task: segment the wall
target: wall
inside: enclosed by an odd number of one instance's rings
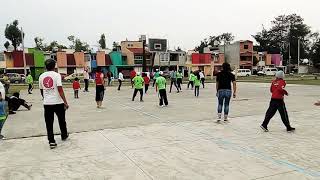
[[[58,52],[56,53],[57,59],[57,67],[62,68],[67,67],[67,57],[66,52]]]
[[[45,59],[44,53],[41,51],[31,48],[29,49],[28,50],[29,53],[33,53],[34,55],[34,63],[35,67],[43,68],[45,67],[44,63]]]
[[[253,42],[249,41],[240,41],[240,53],[253,52]],[[248,45],[248,49],[244,49],[245,44],[246,45]]]
[[[229,45],[226,45],[225,50],[225,56],[226,62],[228,62],[231,66],[232,69],[239,68],[240,56],[240,43],[239,41]],[[219,46],[220,52],[224,52],[224,46]]]
[[[76,67],[84,68],[85,64],[85,62],[84,53],[82,52],[75,52],[74,55],[75,60],[76,64]]]
[[[4,55],[4,53],[0,53],[0,69],[5,69],[6,67],[6,62],[4,58],[5,58]]]
[[[113,51],[115,52],[112,52],[109,54],[111,58],[113,66],[114,65],[123,65],[122,59],[122,55],[121,52]]]
[[[14,67],[20,68],[18,67],[24,67],[24,63],[23,56],[24,56],[23,51],[13,51],[12,54],[14,62],[12,63],[14,63]]]
[[[272,54],[272,64],[273,64],[277,66],[282,66],[282,61],[281,54]]]
[[[62,73],[67,74],[67,68],[65,67],[59,67],[58,69],[58,73]]]
[[[266,63],[265,62],[266,66],[272,65],[272,55],[271,54],[267,54],[265,55],[266,59],[265,61]]]
[[[124,53],[127,57],[127,64],[130,65],[135,65],[134,62],[134,54],[127,48],[143,48],[143,46],[142,42],[134,41],[125,41],[121,42],[121,49],[122,53]]]
[[[6,68],[13,68],[14,67],[14,63],[12,53],[10,52],[6,52],[4,53],[4,57],[6,64]]]
[[[103,51],[97,51],[97,66],[106,66],[106,65],[105,58],[106,60],[105,56],[105,52]]]

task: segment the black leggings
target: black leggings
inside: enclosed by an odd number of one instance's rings
[[[159,100],[159,104],[161,107],[164,103],[167,107],[168,103],[166,91],[166,89],[162,89],[160,90],[159,91],[159,97],[160,95]]]
[[[279,111],[283,124],[285,125],[287,129],[289,129],[291,128],[288,115],[285,104],[283,99],[271,99],[269,107],[266,113],[264,121],[262,125],[265,127],[267,127],[270,121],[273,117],[277,111]]]
[[[146,94],[149,88],[149,84],[145,84],[145,92]]]
[[[194,82],[193,81],[189,81],[187,88],[189,89],[190,84],[193,89],[194,85]]]
[[[177,81],[177,85],[180,91],[181,89],[182,91],[182,86],[181,88],[182,82],[182,78],[178,78]]]
[[[195,96],[198,97],[199,96],[199,92],[200,86],[195,86],[194,92],[195,90]]]
[[[120,91],[122,84],[122,80],[118,79],[119,84],[118,89]]]

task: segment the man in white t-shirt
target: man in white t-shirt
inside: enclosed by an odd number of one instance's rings
[[[119,83],[118,90],[119,92],[122,85],[123,80],[124,82],[124,77],[122,71],[123,70],[119,70],[118,81]]]
[[[65,118],[65,112],[69,107],[66,99],[64,93],[62,86],[61,75],[58,73],[54,72],[56,63],[53,59],[49,59],[45,61],[45,65],[48,72],[43,73],[39,78],[39,87],[43,98],[44,110],[45,119],[49,144],[51,149],[58,147],[55,141],[53,129],[54,115],[55,114],[57,115],[61,132],[61,137],[63,141],[67,140],[69,135],[67,130]]]
[[[199,73],[202,85],[203,85],[203,88],[205,88],[205,77],[204,73],[200,70],[199,69]]]
[[[84,92],[89,92],[88,88],[89,86],[89,80],[90,76],[89,78],[88,68],[87,67],[84,71],[84,79],[85,85]]]

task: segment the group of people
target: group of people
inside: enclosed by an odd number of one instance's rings
[[[66,111],[69,107],[62,85],[61,75],[54,71],[56,64],[54,60],[50,59],[45,61],[46,72],[39,77],[39,88],[43,99],[44,111],[44,115],[46,126],[48,139],[50,148],[54,149],[57,145],[54,136],[53,130],[54,114],[57,115],[61,133],[61,138],[63,141],[67,140],[69,136],[65,116]],[[217,122],[220,123],[222,119],[227,123],[230,108],[229,107],[231,97],[236,98],[237,94],[237,87],[235,75],[231,71],[230,64],[224,63],[222,66],[222,71],[217,74],[216,81],[216,95],[218,100],[217,115]],[[289,132],[296,130],[290,124],[284,101],[284,96],[289,94],[288,93],[285,88],[286,84],[283,71],[279,71],[276,75],[276,79],[272,81],[270,90],[272,94],[270,105],[266,113],[265,118],[261,126],[264,131],[268,132],[268,123],[277,111],[279,111],[283,122]],[[163,107],[168,105],[167,90],[167,81],[162,71],[156,70],[156,71],[153,77],[153,83],[159,98],[159,106]],[[147,73],[138,73],[133,76],[133,72],[131,82],[134,89],[132,99],[133,102],[138,92],[140,93],[140,101],[143,102],[143,94],[147,93],[149,84],[151,79]],[[104,74],[98,66],[95,76],[97,108],[101,108],[105,90],[105,79]],[[189,75],[189,81],[188,85],[195,89],[195,96],[198,97],[201,84],[205,87],[204,81],[205,81],[203,72],[199,71],[195,71]],[[5,91],[4,87],[0,85],[0,139],[1,137],[1,130],[6,118],[5,108]],[[179,93],[182,89],[181,87],[182,81],[182,71],[172,71],[170,74],[170,78],[171,82],[170,91],[174,85]],[[124,80],[122,72],[120,70],[118,79],[119,83],[118,91],[120,90],[123,79]],[[79,89],[80,84],[75,84],[74,89]],[[26,105],[26,102],[21,101],[20,104]],[[87,82],[85,91],[88,91]],[[27,105],[26,108],[30,109],[31,106]],[[32,88],[28,88],[30,93],[31,93]],[[16,93],[16,98],[20,99]],[[79,83],[77,78],[75,81]],[[143,86],[145,90],[143,93]]]

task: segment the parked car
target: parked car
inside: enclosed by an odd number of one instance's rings
[[[73,82],[75,78],[77,78],[81,81],[85,80],[84,79],[84,74],[82,73],[74,73],[70,75],[65,77],[64,80],[69,82]]]
[[[21,78],[22,78],[21,81],[24,82],[25,82],[26,76],[24,74],[20,74]]]
[[[235,74],[239,77],[247,77],[252,75],[251,70],[249,69],[238,69],[236,73],[234,70],[233,74]]]
[[[261,76],[267,75],[268,76],[275,76],[275,75],[277,72],[278,71],[277,68],[264,68],[263,70],[258,72],[258,75]]]
[[[17,73],[7,73],[7,75],[9,78],[10,83],[19,83],[23,82],[22,79],[21,75]]]

